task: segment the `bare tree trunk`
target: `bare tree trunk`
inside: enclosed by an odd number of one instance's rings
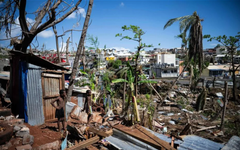
[[[215,87],[215,83],[216,77],[214,75],[213,84],[213,89]]]
[[[66,49],[66,60],[68,64],[70,64],[69,61],[69,55],[68,57],[69,53],[68,51],[69,45],[70,36],[67,40]]]
[[[189,85],[189,89],[191,89],[192,85],[192,84],[193,80],[192,82],[193,74],[193,67],[194,66],[190,65],[190,74]]]
[[[83,62],[83,70],[85,73],[85,63],[86,65],[85,60],[85,46],[83,46],[83,57],[82,55],[83,59],[82,58]]]
[[[236,80],[235,69],[234,62],[234,58],[233,53],[231,56],[232,70],[231,69],[232,73],[233,87],[232,89],[233,99],[235,102],[237,100],[236,95]]]
[[[226,81],[225,82],[225,95],[224,100],[225,98],[224,103],[222,114],[221,123],[220,129],[223,130],[224,126],[224,119],[226,110],[227,102],[228,86],[228,85]]]
[[[61,63],[60,53],[59,50],[59,46],[57,32],[55,24],[54,26],[52,26],[55,36],[56,42],[56,46],[58,59],[58,63]]]
[[[80,40],[78,46],[76,54],[74,61],[71,77],[69,83],[69,85],[67,95],[67,101],[70,101],[72,93],[74,82],[78,66],[79,66],[79,62],[83,47],[84,47],[84,43],[87,31],[90,18],[92,9],[93,3],[94,0],[90,0],[89,3],[87,13],[83,27],[83,28]]]
[[[138,60],[140,53],[141,47],[140,49],[141,44],[141,40],[139,43],[139,47],[137,53],[136,60],[135,61],[136,65],[135,63],[136,66],[135,71],[135,95],[137,99],[137,93],[138,79],[138,75],[137,71],[138,65]],[[139,36],[139,38],[140,38],[140,37]]]
[[[124,82],[124,87],[123,91],[124,89],[123,94],[123,98],[122,107],[122,111],[124,111],[125,104],[126,94],[126,82]],[[125,81],[127,78],[127,74],[125,72]]]

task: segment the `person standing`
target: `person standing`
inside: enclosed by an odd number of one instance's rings
[[[86,93],[86,97],[84,105],[84,107],[83,111],[86,110],[86,112],[88,115],[88,122],[86,123],[89,123],[92,119],[93,115],[92,117],[92,105],[91,94],[91,90],[87,90]]]
[[[64,89],[63,89],[59,91],[60,95],[60,96],[52,101],[51,104],[55,109],[56,107],[56,111],[55,116],[58,120],[58,122],[57,123],[59,132],[61,131],[60,124],[61,121],[62,123],[63,128],[64,132],[66,130],[65,126],[64,109],[65,103],[66,93]],[[57,105],[53,104],[56,102],[57,102]]]

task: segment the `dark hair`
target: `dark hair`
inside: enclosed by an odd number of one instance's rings
[[[90,93],[91,91],[92,90],[87,90],[86,93]]]
[[[63,89],[62,89],[58,92],[61,94],[62,94],[66,91]]]

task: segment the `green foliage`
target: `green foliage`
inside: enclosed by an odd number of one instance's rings
[[[115,60],[117,61],[111,60],[109,62],[109,66],[113,67],[115,69],[120,69],[118,68],[122,65],[122,61],[120,60]]]
[[[91,46],[92,46],[94,47],[89,47],[89,49],[95,49],[96,50],[100,48],[98,48],[99,44],[98,37],[94,37],[93,35],[88,35],[87,39]]]
[[[123,79],[116,79],[112,80],[112,83],[116,83],[125,82],[129,82],[127,80]]]
[[[88,76],[88,74],[82,70],[80,70],[81,73],[87,76]]]
[[[133,37],[127,36],[123,36],[122,33],[119,33],[114,36],[117,37],[121,37],[121,40],[124,39],[132,40],[138,42],[139,44],[138,48],[137,46],[138,51],[139,49],[138,54],[140,50],[145,47],[153,47],[153,45],[148,45],[144,43],[142,43],[142,35],[146,34],[145,33],[140,27],[133,25],[127,26],[125,25],[122,27],[123,31],[132,31],[130,32],[134,33]]]

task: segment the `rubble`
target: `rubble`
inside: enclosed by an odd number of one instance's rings
[[[28,144],[33,145],[34,141],[34,136],[33,136],[29,134],[25,134],[23,137],[23,142],[22,143],[23,145]]]

